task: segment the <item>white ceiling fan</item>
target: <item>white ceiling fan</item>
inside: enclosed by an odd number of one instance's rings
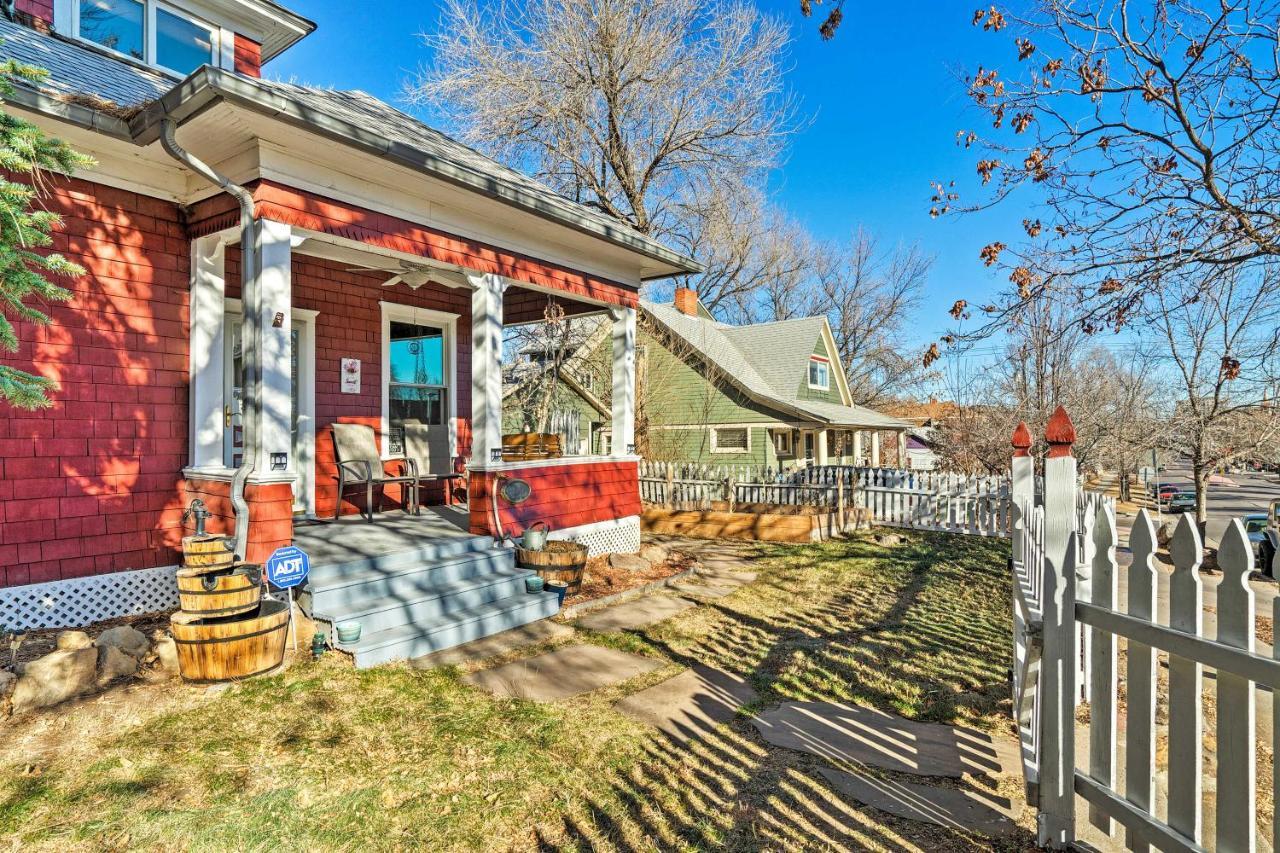
[[[348,268],[348,271],[373,272],[379,271],[393,273],[392,277],[385,281],[381,286],[390,287],[402,282],[415,291],[434,278],[438,279],[447,271],[424,265],[401,260],[398,264],[387,266],[361,266]]]

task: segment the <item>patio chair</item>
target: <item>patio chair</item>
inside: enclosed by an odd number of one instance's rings
[[[417,488],[420,496],[421,481],[432,482],[445,481],[445,505],[452,504],[452,494],[456,481],[464,479],[464,475],[454,470],[453,461],[449,453],[449,441],[443,427],[436,427],[433,433],[431,427],[418,421],[406,420],[404,424],[404,445],[407,459],[414,464],[413,474],[418,480]],[[415,513],[420,514],[421,504],[419,500]]]
[[[366,490],[365,519],[372,523],[374,510],[373,497],[374,486],[378,488],[378,511],[380,511],[385,484],[401,484],[408,492],[408,510],[416,513],[418,498],[416,463],[402,455],[384,459],[378,451],[373,428],[367,425],[334,423],[333,428],[334,449],[337,457],[339,489],[334,519],[340,518],[343,495],[349,485],[364,485]],[[402,475],[388,475],[384,463],[389,461],[403,462],[406,473]]]

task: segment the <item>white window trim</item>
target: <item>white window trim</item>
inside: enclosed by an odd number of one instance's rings
[[[752,439],[752,427],[738,427],[714,426],[710,428],[711,453],[735,454],[751,453]],[[722,429],[744,430],[746,435],[746,448],[741,448],[736,447],[722,448],[718,447],[718,431]]]
[[[831,364],[830,360],[816,355],[811,355],[807,367],[807,381],[809,389],[820,390],[830,390],[830,386]],[[812,365],[815,363],[822,364],[826,369],[826,382],[822,384],[815,384],[812,380]]]
[[[382,453],[385,458],[388,454],[389,443],[385,439],[389,435],[390,325],[392,321],[438,326],[444,329],[446,339],[444,343],[445,370],[448,386],[447,391],[449,413],[446,420],[449,434],[450,459],[457,458],[457,421],[459,416],[457,405],[457,327],[458,315],[404,304],[381,301],[379,305],[381,312],[381,417]]]
[[[792,430],[778,430],[772,432],[775,453],[780,456],[794,456],[794,436]]]
[[[190,21],[209,31],[211,40],[211,54],[209,63],[215,67],[234,69],[234,33],[222,26],[191,12],[160,0],[139,0],[143,5],[143,37],[144,59],[139,59],[80,35],[80,0],[55,0],[54,9],[55,29],[96,48],[130,62],[139,62],[172,76],[183,78],[185,74],[159,64],[157,60],[156,37],[156,10],[161,7],[172,14]]]

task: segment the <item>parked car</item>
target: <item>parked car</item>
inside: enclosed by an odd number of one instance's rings
[[[1153,497],[1156,497],[1161,503],[1165,503],[1175,494],[1182,490],[1179,487],[1173,484],[1164,483],[1157,486],[1148,486],[1149,490]]]
[[[1194,492],[1186,491],[1177,491],[1168,498],[1167,503],[1167,508],[1169,512],[1193,512],[1196,508],[1196,497]]]
[[[1277,564],[1277,554],[1280,550],[1280,499],[1271,501],[1267,513],[1253,514],[1244,517],[1245,531],[1255,550],[1255,568],[1264,575],[1276,577]]]

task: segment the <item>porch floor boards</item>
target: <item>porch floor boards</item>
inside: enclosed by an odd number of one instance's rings
[[[359,515],[344,517],[338,520],[324,520],[294,524],[294,544],[308,553],[312,566],[339,564],[361,559],[381,556],[418,548],[433,542],[474,538],[469,529],[469,516],[466,505],[449,506],[424,506],[419,517],[400,510],[376,513],[372,524]]]

